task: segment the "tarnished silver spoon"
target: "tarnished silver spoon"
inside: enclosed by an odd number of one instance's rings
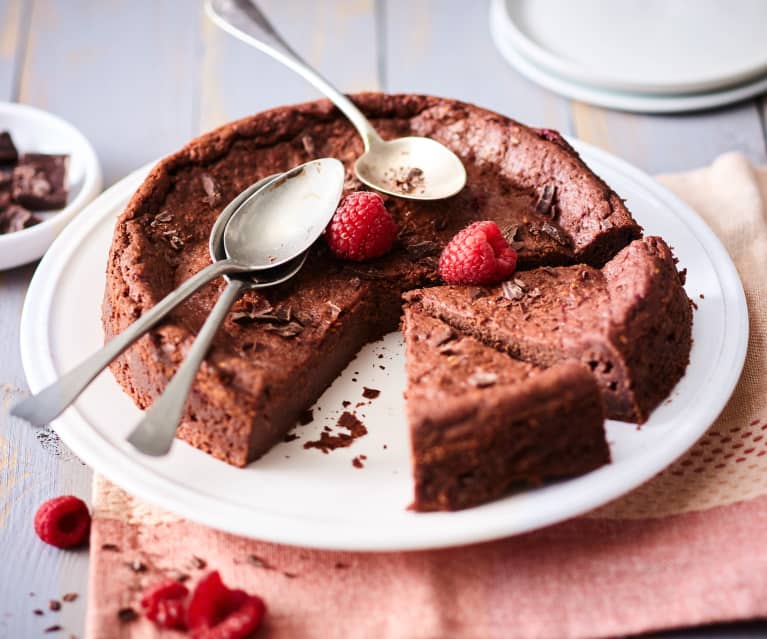
[[[442,199],[454,195],[464,187],[467,178],[465,169],[459,157],[445,146],[433,139],[413,136],[384,141],[370,122],[354,103],[305,62],[286,42],[274,28],[260,9],[251,0],[206,0],[206,11],[213,21],[225,31],[276,59],[303,77],[333,102],[353,124],[362,138],[365,153],[357,159],[354,168],[358,178],[373,189],[403,198],[422,200]]]
[[[300,267],[300,258],[326,228],[341,197],[344,175],[343,165],[337,159],[325,158],[306,163],[275,178],[258,188],[250,187],[224,209],[230,218],[224,228],[223,240],[227,258],[216,261],[184,282],[88,359],[37,394],[15,405],[10,412],[36,425],[43,425],[55,418],[72,403],[104,368],[181,302],[211,280],[224,275],[251,275],[254,286],[271,286],[289,279]]]
[[[170,451],[192,384],[217,332],[235,301],[247,290],[259,289],[272,284],[280,283],[294,276],[303,266],[308,255],[308,250],[283,264],[258,274],[266,273],[275,278],[274,282],[265,284],[263,278],[246,275],[226,276],[227,285],[204,323],[176,373],[162,393],[152,404],[127,439],[138,451],[151,456],[162,456]],[[209,242],[209,250],[213,263],[227,258],[225,239],[229,238],[230,243],[236,240],[226,227],[236,206],[231,211],[224,210],[213,226]],[[255,190],[279,176],[275,175],[258,182],[250,190]]]

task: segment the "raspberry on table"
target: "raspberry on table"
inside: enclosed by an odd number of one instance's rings
[[[178,581],[172,579],[168,579],[147,588],[144,592],[140,603],[147,617],[159,627],[164,628],[181,630],[186,629],[186,599],[189,592],[188,588]]]
[[[187,624],[194,639],[247,639],[260,625],[266,610],[264,602],[258,596],[250,595],[243,591],[230,589],[223,583],[217,570],[205,576],[197,585],[192,595],[187,614]]]
[[[88,539],[90,529],[91,517],[87,505],[80,499],[71,495],[64,495],[44,502],[38,509],[34,518],[34,529],[39,538],[46,543],[59,548],[72,548],[84,544]]]
[[[481,221],[473,223],[455,235],[443,250],[439,262],[439,275],[448,284],[488,285],[507,279],[515,270],[517,262],[517,254],[508,244],[496,223],[491,221]]]
[[[330,249],[337,257],[354,261],[363,261],[379,257],[389,252],[393,246],[398,230],[398,226],[386,208],[382,198],[378,193],[366,191],[352,192],[342,199],[326,231],[326,240]]]

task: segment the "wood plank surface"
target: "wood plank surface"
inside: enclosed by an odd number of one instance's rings
[[[202,1],[176,0],[0,0],[0,100],[18,100],[55,112],[78,126],[97,148],[108,185],[148,161],[175,150],[193,136],[229,120],[271,107],[320,97],[311,86],[267,57],[215,28],[203,15]],[[674,116],[652,116],[621,113],[572,102],[535,85],[513,70],[496,50],[489,35],[487,4],[452,0],[260,0],[263,9],[293,47],[343,91],[375,90],[433,93],[477,103],[533,125],[551,127],[586,139],[653,173],[688,169],[705,164],[724,151],[740,150],[755,162],[767,162],[767,99],[761,98],[718,110]],[[48,429],[34,429],[8,416],[7,407],[27,393],[18,347],[19,318],[24,295],[35,265],[0,273],[0,518],[0,639],[43,636],[43,628],[60,623],[71,634],[82,637],[87,575],[87,552],[60,552],[41,545],[30,526],[35,509],[42,500],[65,492],[88,496],[91,473]],[[744,624],[662,633],[658,637],[758,637],[767,634],[765,624]],[[57,613],[47,610],[47,600],[75,591],[80,598]]]
[[[319,0],[315,2],[286,2],[282,0],[262,0],[259,4],[276,29],[293,48],[332,83],[346,93],[379,89],[377,69],[375,14],[373,0]],[[219,29],[210,20],[204,20],[202,27],[203,52],[201,66],[199,131],[206,131],[225,122],[272,107],[321,98],[320,94],[302,78],[261,52],[252,48]]]

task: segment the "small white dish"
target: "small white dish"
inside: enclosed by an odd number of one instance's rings
[[[534,64],[568,80],[600,89],[633,93],[674,95],[705,92],[709,93],[748,82],[767,75],[767,48],[763,29],[767,23],[767,4],[762,0],[698,0],[694,2],[657,0],[498,0],[498,18],[506,26],[506,36],[514,47]]]
[[[406,509],[413,497],[409,441],[402,394],[405,384],[402,338],[398,332],[366,347],[316,403],[313,423],[296,428],[299,439],[277,445],[263,458],[243,469],[234,468],[178,441],[167,458],[144,457],[123,440],[142,415],[109,372],[103,372],[76,402],[52,424],[69,447],[88,464],[131,493],[185,517],[231,533],[279,543],[348,550],[411,550],[480,542],[533,530],[583,513],[619,497],[655,475],[688,449],[706,430],[726,404],[742,370],[748,338],[748,316],[743,290],[733,263],[715,235],[689,207],[645,173],[602,151],[575,140],[571,141],[585,161],[623,197],[647,234],[661,234],[673,247],[682,267],[688,268],[686,288],[699,307],[694,315],[692,360],[684,378],[643,427],[610,421],[606,425],[613,462],[584,476],[527,490],[479,507],[453,513],[414,513]],[[114,230],[114,221],[146,174],[146,169],[129,176],[103,194],[63,232],[46,255],[32,280],[22,313],[20,337],[23,366],[32,392],[37,392],[102,345],[101,309],[107,257]],[[369,432],[350,446],[327,454],[303,448],[304,442],[317,439],[324,426],[333,427],[347,400],[353,402]],[[381,395],[369,404],[361,394],[364,386],[381,390]],[[365,454],[364,469],[354,468],[352,459]]]
[[[55,211],[33,212],[44,221],[34,226],[12,233],[0,234],[0,270],[17,267],[40,258],[63,229],[80,211],[98,195],[102,187],[102,175],[100,165],[94,149],[85,137],[73,126],[57,116],[30,106],[14,103],[0,103],[0,131],[9,131],[20,154],[27,153],[69,154],[69,160],[67,180],[69,192],[66,208]]]
[[[719,107],[751,98],[767,92],[767,75],[759,76],[747,82],[716,91],[684,94],[667,94],[637,93],[610,90],[579,82],[557,74],[535,63],[514,45],[514,38],[510,36],[508,16],[503,0],[492,0],[490,12],[490,29],[493,40],[500,53],[515,69],[532,81],[554,92],[569,98],[612,109],[643,113],[671,113],[688,112]]]

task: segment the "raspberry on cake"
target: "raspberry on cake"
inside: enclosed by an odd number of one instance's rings
[[[377,192],[358,191],[349,194],[341,201],[326,231],[327,244],[337,257],[354,261],[366,261],[386,254],[391,250],[397,235],[398,227],[387,210],[381,197]]]
[[[479,221],[472,224],[458,233],[448,244],[442,252],[439,263],[439,273],[443,281],[449,284],[463,284],[486,285],[497,283],[509,277],[517,266],[517,254],[508,244],[496,223],[491,221]]]

